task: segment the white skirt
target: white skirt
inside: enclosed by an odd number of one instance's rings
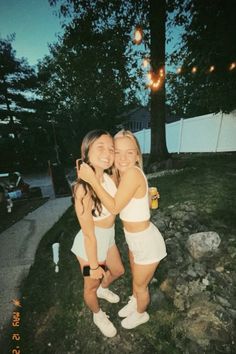
[[[148,228],[140,232],[131,233],[124,229],[125,236],[129,249],[132,253],[134,258],[134,264],[150,264],[158,262],[163,259],[167,255],[165,243],[163,238],[161,234],[157,228],[154,224],[150,222],[150,224]]]
[[[98,262],[105,262],[109,248],[113,246],[115,243],[115,230],[113,225],[111,228],[102,228],[95,226],[95,234],[97,242],[97,252]],[[85,247],[84,239],[84,235],[82,229],[81,229],[75,237],[71,250],[76,256],[78,256],[86,261],[88,261],[88,259]]]

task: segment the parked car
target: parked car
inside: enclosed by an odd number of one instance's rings
[[[13,204],[12,200],[9,196],[8,193],[2,185],[0,183],[0,215],[2,216],[6,213],[8,212],[9,214],[12,210]]]
[[[13,172],[11,173],[0,173],[0,207],[1,213],[7,212],[11,212],[14,203],[17,199],[30,198],[38,197],[42,197],[41,187],[30,187],[29,183],[25,183],[20,173],[18,172]]]

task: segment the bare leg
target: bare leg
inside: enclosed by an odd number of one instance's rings
[[[134,258],[132,253],[129,249],[129,259],[131,271],[132,276],[133,275],[134,269]],[[136,296],[133,285],[132,283],[132,293],[135,298],[136,298]]]
[[[95,279],[91,279],[90,277],[86,277],[85,279],[84,277],[84,300],[86,304],[93,313],[95,313],[99,312],[100,308],[96,292],[100,284],[100,281]]]
[[[89,277],[84,277],[84,300],[89,309],[94,313],[95,313],[99,312],[100,308],[96,292],[100,284],[100,280],[92,279]],[[81,272],[83,269],[84,265],[88,265],[87,264],[82,258],[78,257],[77,258],[81,267]]]
[[[107,288],[111,283],[122,275],[124,274],[124,269],[120,256],[118,249],[116,245],[113,245],[113,246],[109,248],[107,255],[106,264],[109,270],[106,272],[106,276],[102,279],[101,285],[103,288]]]
[[[139,313],[143,313],[146,309],[150,301],[150,297],[149,292],[148,285],[151,280],[158,265],[158,263],[155,263],[147,265],[143,265],[135,264],[134,262],[133,269],[133,287],[135,295],[137,299],[137,310]]]

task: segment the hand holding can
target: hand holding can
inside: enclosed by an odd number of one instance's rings
[[[158,191],[156,187],[150,187],[149,189],[151,197],[151,209],[157,209],[158,207],[158,198],[160,197]]]

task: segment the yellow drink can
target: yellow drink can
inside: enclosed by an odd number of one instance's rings
[[[157,209],[158,207],[158,201],[159,195],[158,191],[156,187],[150,187],[149,189],[151,197],[151,209]]]

